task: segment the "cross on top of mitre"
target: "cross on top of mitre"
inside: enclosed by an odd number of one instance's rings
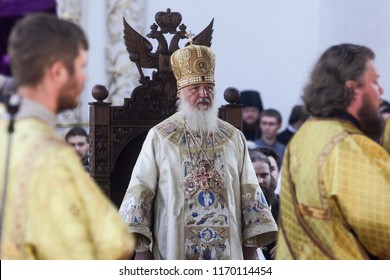
[[[185,35],[187,35],[185,36],[189,39],[189,43],[192,44],[193,40],[193,38],[195,34],[190,31],[192,30],[188,30]]]

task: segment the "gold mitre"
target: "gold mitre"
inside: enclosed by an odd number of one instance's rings
[[[177,50],[172,54],[170,62],[172,70],[177,81],[177,86],[178,90],[190,85],[198,84],[203,83],[208,83],[215,84],[214,74],[215,64],[215,56],[213,52],[209,47],[201,45],[193,45],[190,39],[190,45],[186,47]]]

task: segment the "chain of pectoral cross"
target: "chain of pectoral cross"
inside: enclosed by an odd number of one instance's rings
[[[204,191],[207,191],[210,187],[214,190],[217,196],[219,196],[222,189],[222,179],[217,171],[214,166],[214,160],[212,163],[204,150],[202,148],[201,144],[199,143],[186,123],[183,118],[183,121],[186,129],[185,134],[189,156],[190,156],[191,168],[190,176],[185,184],[185,191],[187,195],[192,196],[196,192],[199,187]],[[197,152],[198,159],[196,160],[195,164],[198,164],[197,169],[195,167],[192,159],[192,155],[189,144],[189,140],[187,134],[187,130],[190,135],[195,149]],[[214,145],[214,137],[212,140],[214,158],[216,157]],[[206,168],[205,163],[206,161],[209,165],[210,169]],[[201,159],[201,152],[204,157],[206,160]],[[200,149],[198,150],[196,146]],[[211,184],[210,186],[209,181]]]
[[[194,147],[197,152],[199,159],[200,157],[201,152],[207,161],[209,164],[211,168],[213,165],[211,161],[206,153],[202,148],[201,144],[198,142],[196,138],[193,134],[191,130],[183,118],[183,122],[184,124],[186,129],[185,134],[187,144],[189,150],[189,143],[187,135],[187,130],[190,135],[193,143],[194,143]],[[214,135],[212,135],[212,143],[214,159],[216,157],[214,145]],[[198,146],[199,150],[198,152],[198,150],[196,146]],[[208,139],[209,135],[209,133],[207,136]],[[191,156],[190,149],[189,151],[189,152]]]

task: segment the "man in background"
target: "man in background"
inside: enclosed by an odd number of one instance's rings
[[[272,165],[271,167],[270,157],[266,156],[266,155],[259,151],[259,148],[253,150],[249,150],[249,154],[257,177],[259,185],[271,209],[272,215],[277,223],[278,218],[279,208],[279,196],[275,192],[276,186],[276,182],[271,174]],[[276,247],[276,241],[267,245],[262,248],[262,252],[265,259],[270,260],[275,259]],[[269,149],[264,147],[263,147],[263,149]]]
[[[263,111],[263,106],[261,98],[259,92],[254,90],[245,90],[240,92],[240,98],[237,104],[241,104],[242,106],[243,133],[246,139],[250,141],[254,141],[256,139],[260,137],[261,133],[259,126],[260,113]]]
[[[283,159],[285,149],[285,145],[281,143],[277,140],[278,130],[280,129],[282,122],[282,117],[279,111],[275,109],[270,108],[263,111],[260,115],[260,120],[259,124],[261,132],[261,137],[254,141],[257,147],[267,147],[273,149],[277,154],[280,159]]]
[[[85,170],[89,173],[90,169],[89,157],[90,149],[89,137],[87,133],[84,128],[76,126],[72,128],[66,133],[65,137],[65,141],[72,146],[75,151],[76,151],[80,158],[83,166]]]
[[[266,155],[271,165],[271,179],[272,183],[275,187],[275,193],[280,196],[280,190],[281,184],[280,177],[281,165],[281,161],[279,157],[276,152],[272,149],[267,147],[257,147],[255,149]]]

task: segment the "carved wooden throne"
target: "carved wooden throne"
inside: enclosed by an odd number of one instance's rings
[[[124,20],[124,38],[130,60],[136,64],[140,75],[139,81],[140,85],[134,89],[129,98],[125,98],[123,106],[113,106],[109,103],[103,101],[110,95],[103,85],[96,85],[91,92],[96,102],[90,103],[91,166],[91,175],[113,202],[119,207],[127,188],[136,161],[145,138],[150,128],[162,121],[176,112],[177,90],[176,81],[170,67],[170,55],[179,48],[179,40],[186,38],[186,26],[181,24],[182,16],[176,12],[171,12],[169,8],[166,12],[158,12],[155,16],[155,22],[150,26],[151,30],[147,37],[158,40],[158,46],[156,51],[152,52],[153,46],[148,40],[136,31]],[[241,128],[241,108],[233,104],[229,104],[221,107],[220,114],[224,119],[234,123],[236,127]],[[213,19],[208,26],[193,39],[193,44],[211,46],[213,27]],[[240,97],[237,90],[230,88],[225,91],[225,97],[230,103],[236,103]],[[144,75],[142,68],[156,69],[152,74],[152,78]],[[169,45],[165,36],[167,34],[172,35]]]

